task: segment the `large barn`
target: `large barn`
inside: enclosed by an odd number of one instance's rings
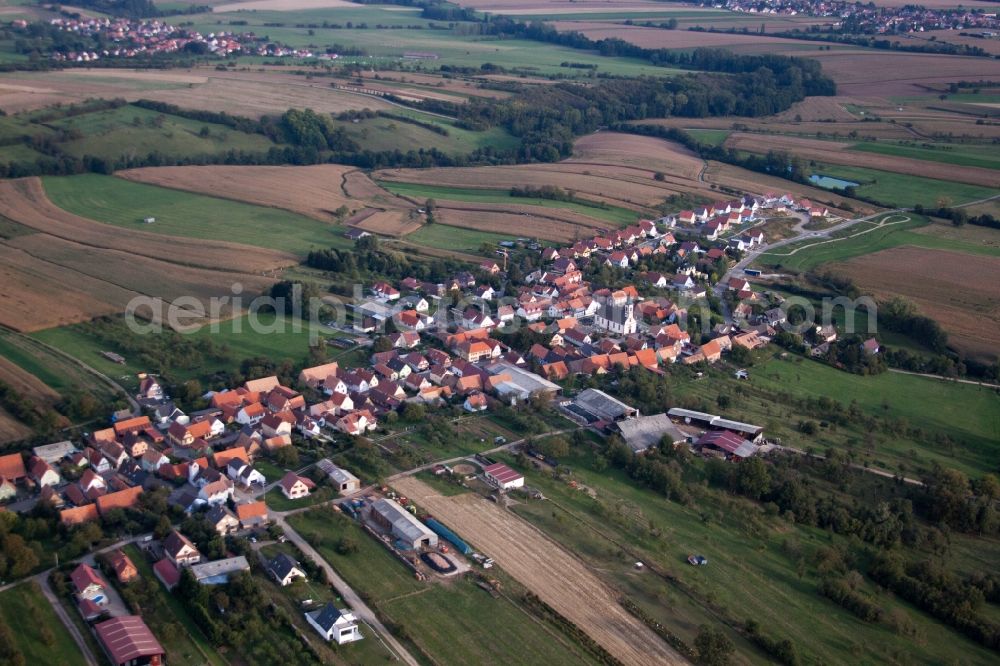
[[[395,539],[407,548],[417,550],[423,547],[436,547],[438,543],[438,536],[396,502],[388,499],[380,499],[372,504],[370,516],[375,523],[392,534]]]

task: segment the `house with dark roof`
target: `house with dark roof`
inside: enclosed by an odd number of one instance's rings
[[[363,639],[363,637],[358,627],[356,619],[350,611],[345,609],[337,609],[332,602],[319,610],[305,613],[305,617],[311,626],[327,641],[335,640],[338,644],[343,644]]]
[[[177,567],[189,566],[197,563],[201,561],[201,553],[191,541],[177,530],[173,530],[163,541],[163,550],[166,557]]]
[[[298,562],[286,553],[279,553],[276,557],[268,561],[266,567],[267,572],[273,577],[278,584],[284,587],[292,584],[298,579],[306,580],[306,573],[301,569]]]

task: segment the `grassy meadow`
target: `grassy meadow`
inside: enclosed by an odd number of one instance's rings
[[[17,648],[24,657],[27,664],[59,664],[65,666],[83,666],[87,663],[74,641],[57,616],[37,583],[33,581],[26,581],[0,594],[0,618],[10,629]]]
[[[1000,156],[993,147],[979,144],[973,145],[966,144],[924,143],[919,144],[884,142],[863,142],[852,145],[851,150],[900,157],[911,158],[956,165],[978,167],[990,169],[1000,169]]]
[[[820,167],[820,172],[826,175],[859,183],[856,189],[858,194],[892,206],[911,207],[918,204],[928,207],[936,207],[942,203],[953,205],[975,201],[996,195],[997,190],[979,186],[863,168],[838,165]]]
[[[406,241],[419,245],[434,248],[464,252],[477,252],[482,243],[496,244],[501,241],[514,239],[515,235],[507,235],[497,234],[439,224],[423,225],[419,230],[405,236]]]
[[[826,242],[833,239],[808,239],[763,253],[755,263],[789,270],[806,271],[825,263],[841,261],[887,249],[906,245],[919,247],[1000,257],[1000,246],[970,237],[958,237],[943,225],[936,225],[928,230],[929,219],[910,213],[892,215],[855,225],[834,235],[835,242]],[[897,223],[878,226],[880,220]],[[909,221],[901,221],[907,216]]]
[[[841,371],[818,361],[776,352],[763,353],[755,364],[749,367],[750,382],[733,379],[731,367],[711,368],[702,379],[678,379],[675,394],[700,402],[707,409],[718,414],[717,397],[726,394],[733,404],[721,412],[732,418],[765,426],[769,436],[780,438],[784,445],[821,452],[827,448],[839,449],[866,465],[912,476],[930,468],[934,462],[963,471],[973,477],[996,471],[1000,449],[1000,393],[988,388],[890,372],[866,377]],[[853,402],[863,414],[882,419],[884,428],[870,430],[862,423],[821,427],[815,436],[804,436],[798,429],[799,421],[822,420],[791,400],[813,400],[818,404],[823,398],[848,406]],[[919,429],[920,437],[907,432],[906,428]]]
[[[347,247],[349,243],[343,236],[341,227],[287,211],[129,181],[111,176],[85,174],[71,177],[44,177],[43,181],[46,192],[55,205],[77,215],[113,225],[171,236],[230,242],[282,250],[302,255],[313,249],[323,249],[333,246]],[[148,216],[155,217],[155,223],[147,225],[141,221]]]
[[[513,510],[577,554],[601,576],[690,645],[702,623],[723,629],[738,648],[736,663],[772,663],[730,626],[754,618],[767,636],[793,641],[802,663],[901,663],[924,664],[944,663],[987,664],[995,660],[992,653],[865,581],[861,588],[886,610],[905,613],[916,626],[917,638],[899,635],[883,624],[865,623],[818,594],[817,587],[822,575],[817,554],[822,548],[844,546],[847,540],[829,532],[790,523],[767,515],[759,505],[718,493],[696,491],[696,500],[688,507],[641,488],[618,469],[596,469],[592,454],[577,452],[563,461],[580,485],[593,489],[597,499],[545,474],[527,470],[527,483],[542,490],[549,501],[519,503]],[[708,557],[708,566],[691,567],[685,557],[694,553]],[[980,565],[997,566],[995,546]],[[649,566],[638,574],[632,565],[638,560]],[[996,543],[977,540],[980,549]]]

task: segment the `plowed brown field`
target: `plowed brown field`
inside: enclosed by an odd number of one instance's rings
[[[397,490],[431,512],[465,539],[491,557],[508,573],[588,635],[624,664],[632,666],[649,666],[653,664],[682,664],[687,662],[644,624],[621,607],[615,592],[601,581],[575,556],[518,516],[472,493],[445,497],[421,481],[408,477],[391,483]]]

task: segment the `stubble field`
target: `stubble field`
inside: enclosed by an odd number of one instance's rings
[[[732,149],[762,154],[775,150],[782,150],[807,160],[859,167],[991,187],[1000,187],[1000,176],[996,170],[984,168],[940,163],[927,160],[852,150],[853,143],[783,136],[732,133],[726,141],[725,146]]]
[[[830,265],[831,270],[848,275],[863,289],[883,299],[898,295],[914,303],[921,313],[938,321],[948,334],[950,342],[970,355],[985,359],[995,358],[1000,347],[1000,260],[996,257],[906,246],[884,250]]]
[[[0,296],[0,323],[20,331],[32,331],[122,311],[131,298],[142,295],[174,298],[187,295],[203,301],[211,296],[227,293],[232,284],[239,281],[248,292],[259,293],[275,281],[261,273],[295,263],[293,255],[232,243],[213,243],[116,228],[66,212],[50,203],[37,178],[0,182],[0,215],[29,231],[3,240],[0,250],[5,287]]]
[[[643,666],[650,664],[682,664],[687,662],[640,621],[621,607],[614,592],[589,571],[581,561],[521,518],[472,493],[445,497],[422,481],[409,477],[392,482],[395,488],[431,512],[473,544],[487,553],[509,574],[585,632],[624,664]]]

